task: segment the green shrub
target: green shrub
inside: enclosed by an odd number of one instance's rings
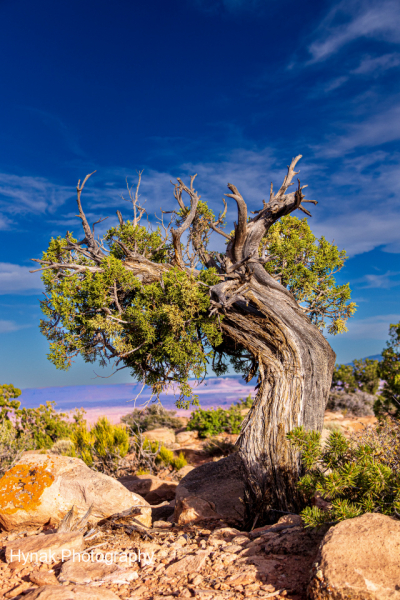
[[[8,415],[9,411],[14,411],[18,409],[21,403],[14,399],[21,395],[21,390],[15,387],[11,384],[4,384],[0,386],[0,405],[1,409],[0,414],[0,421],[3,422],[10,419]]]
[[[212,408],[208,410],[198,409],[192,413],[186,428],[189,430],[198,430],[200,438],[212,437],[224,432],[229,433],[236,434],[240,433],[241,426],[243,419],[239,405],[233,405],[230,409],[226,410],[219,408],[216,409]]]
[[[400,427],[398,422],[386,420],[377,427],[366,430],[350,439],[346,439],[341,432],[335,431],[331,433],[324,447],[322,447],[320,433],[313,431],[307,431],[302,427],[297,428],[288,434],[288,438],[293,445],[301,451],[305,474],[300,480],[298,485],[306,500],[310,500],[318,491],[326,501],[330,502],[330,508],[326,511],[309,506],[301,512],[303,520],[307,526],[315,527],[327,522],[336,522],[355,517],[367,512],[379,512],[389,515],[400,513]]]
[[[124,426],[111,424],[106,417],[100,417],[92,428],[88,429],[86,423],[81,423],[76,426],[71,436],[77,452],[87,465],[98,469],[104,472],[112,472],[117,467],[119,459],[124,457],[128,453],[129,447],[129,435]]]
[[[71,439],[61,439],[54,443],[51,449],[51,453],[59,455],[64,456],[76,457],[75,445]]]
[[[159,428],[179,429],[182,425],[181,421],[175,417],[176,411],[172,410],[167,410],[159,404],[154,404],[142,409],[134,409],[133,412],[126,415],[121,418],[121,421],[131,428],[131,430],[136,434],[139,430],[143,432]]]
[[[155,459],[159,462],[163,462],[167,467],[173,463],[174,459],[174,454],[172,450],[166,448],[165,446],[161,446],[157,455],[157,459]]]
[[[179,457],[174,457],[174,458],[171,464],[172,464],[173,468],[178,471],[179,470],[188,464],[186,459],[183,453],[181,451],[178,456]]]
[[[240,408],[241,409],[251,408],[254,402],[254,398],[253,398],[250,393],[245,399],[240,398],[237,403],[237,404]]]
[[[3,420],[5,421],[0,422],[0,477],[20,458],[22,452],[36,448],[33,438],[29,433],[19,434],[17,430],[14,426],[11,421]]]
[[[358,391],[373,395],[377,392],[379,385],[379,376],[378,372],[379,366],[379,361],[367,358],[362,360],[354,360],[352,365],[336,365],[332,380],[332,387],[334,391],[341,390],[350,393],[354,393]]]
[[[50,449],[57,440],[69,438],[73,430],[73,425],[68,419],[68,415],[64,413],[58,413],[55,409],[55,402],[46,402],[46,405],[41,405],[37,408],[23,408],[15,411],[16,417],[16,427],[21,432],[30,432],[34,439],[37,448]]]
[[[145,437],[143,444],[143,448],[145,451],[149,451],[155,453],[157,453],[161,446],[161,443],[155,440],[150,440],[146,438]]]

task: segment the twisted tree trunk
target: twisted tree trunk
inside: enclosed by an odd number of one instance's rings
[[[257,395],[254,403],[243,424],[238,443],[246,471],[253,512],[269,508],[291,512],[300,508],[296,485],[301,469],[298,453],[292,449],[286,437],[287,433],[301,424],[307,429],[321,430],[335,362],[335,354],[322,334],[303,312],[282,286],[270,287],[268,283],[269,276],[262,267],[256,266],[253,270],[249,290],[245,293],[250,305],[238,300],[222,321],[222,326],[227,335],[246,348],[258,359],[259,379]]]

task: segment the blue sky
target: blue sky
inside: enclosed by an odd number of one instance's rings
[[[292,0],[149,0],[145,2],[90,0],[47,1],[0,0],[0,18],[2,22],[0,120],[0,378],[21,387],[129,382],[129,374],[123,372],[111,379],[95,379],[98,368],[77,362],[68,373],[58,372],[46,359],[47,343],[38,330],[41,285],[39,276],[29,274],[30,259],[39,257],[50,237],[78,229],[74,197],[77,180],[97,169],[82,200],[91,219],[111,215],[106,225],[115,223],[115,210],[120,207],[128,217],[130,206],[121,199],[126,179],[134,183],[137,169],[144,169],[142,191],[150,215],[173,202],[171,179],[198,173],[197,185],[202,194],[218,212],[227,181],[235,183],[254,211],[268,192],[270,180],[279,185],[290,158],[301,153],[301,181],[309,184],[309,197],[318,201],[311,220],[312,230],[346,249],[350,257],[338,280],[350,283],[359,308],[346,333],[330,340],[341,363],[382,351],[390,323],[400,321],[400,202],[399,142],[400,134],[400,4],[396,1],[311,1],[300,4]],[[233,205],[229,205],[229,219],[236,217]]]

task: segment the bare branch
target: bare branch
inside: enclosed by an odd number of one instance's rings
[[[232,194],[225,194],[225,196],[232,198],[236,201],[238,208],[238,223],[235,230],[234,246],[233,250],[236,261],[242,260],[242,252],[246,237],[247,219],[247,206],[243,198],[237,189],[234,185],[228,183],[228,188],[231,190]]]
[[[178,199],[181,195],[181,191],[176,191],[179,190],[185,191],[189,195],[190,199],[191,207],[182,224],[176,229],[171,229],[171,231],[175,253],[175,263],[184,268],[184,264],[180,240],[182,235],[191,225],[195,217],[198,204],[200,197],[195,191],[193,187],[193,182],[196,175],[191,177],[191,185],[190,189],[184,184],[180,178],[176,178],[179,184],[179,188],[175,188],[174,196]]]
[[[293,185],[292,181],[293,177],[299,173],[294,171],[294,169],[297,163],[302,157],[302,155],[299,155],[293,158],[291,163],[288,167],[288,172],[285,178],[281,187],[277,193],[274,197],[275,200],[284,196],[289,186]]]
[[[103,253],[96,243],[93,232],[92,231],[87,220],[81,204],[81,194],[87,181],[96,171],[94,171],[86,176],[81,186],[80,180],[78,181],[77,188],[77,200],[79,215],[78,215],[82,222],[83,230],[84,228],[85,237],[80,244],[86,243],[92,255],[93,260],[98,260],[104,257]]]
[[[123,228],[124,224],[124,223],[121,212],[118,209],[117,211],[117,215],[121,229]]]

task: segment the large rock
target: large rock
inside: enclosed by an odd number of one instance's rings
[[[153,475],[136,475],[132,476],[127,476],[119,479],[120,482],[130,491],[140,495],[148,502],[151,504],[159,504],[164,501],[169,501],[174,499],[177,485],[177,483],[163,480]]]
[[[241,520],[244,510],[240,498],[244,498],[244,488],[243,467],[240,457],[235,453],[216,462],[205,463],[189,472],[181,481],[176,490],[176,502],[174,516],[174,521],[179,524],[184,524],[195,521],[220,518],[228,522],[234,523]]]
[[[162,443],[167,446],[175,443],[175,433],[172,429],[164,428],[160,428],[147,431],[143,433],[144,437],[151,441],[157,441]]]
[[[40,587],[24,596],[24,600],[119,600],[118,596],[110,590],[103,589],[98,587],[88,587],[80,585],[75,586],[48,586]]]
[[[79,518],[93,505],[91,520],[92,525],[102,519],[135,506],[143,507],[140,514],[135,517],[146,526],[151,526],[151,509],[148,503],[140,496],[131,492],[119,482],[109,476],[93,471],[81,459],[47,454],[25,454],[0,480],[0,523],[5,530],[10,530],[32,526],[36,527],[48,524],[57,525],[73,505]]]
[[[308,592],[310,599],[317,600],[400,600],[400,522],[383,515],[369,513],[359,517],[344,521],[329,530],[321,544],[318,557],[314,566]]]
[[[82,533],[76,532],[68,532],[66,533],[44,534],[15,540],[6,543],[5,548],[5,554],[6,562],[10,563],[16,561],[21,563],[40,562],[49,564],[62,560],[66,560],[72,556],[74,552],[77,553],[81,552],[85,546]]]
[[[176,442],[179,444],[186,444],[198,439],[198,432],[196,431],[184,431],[176,434]]]

